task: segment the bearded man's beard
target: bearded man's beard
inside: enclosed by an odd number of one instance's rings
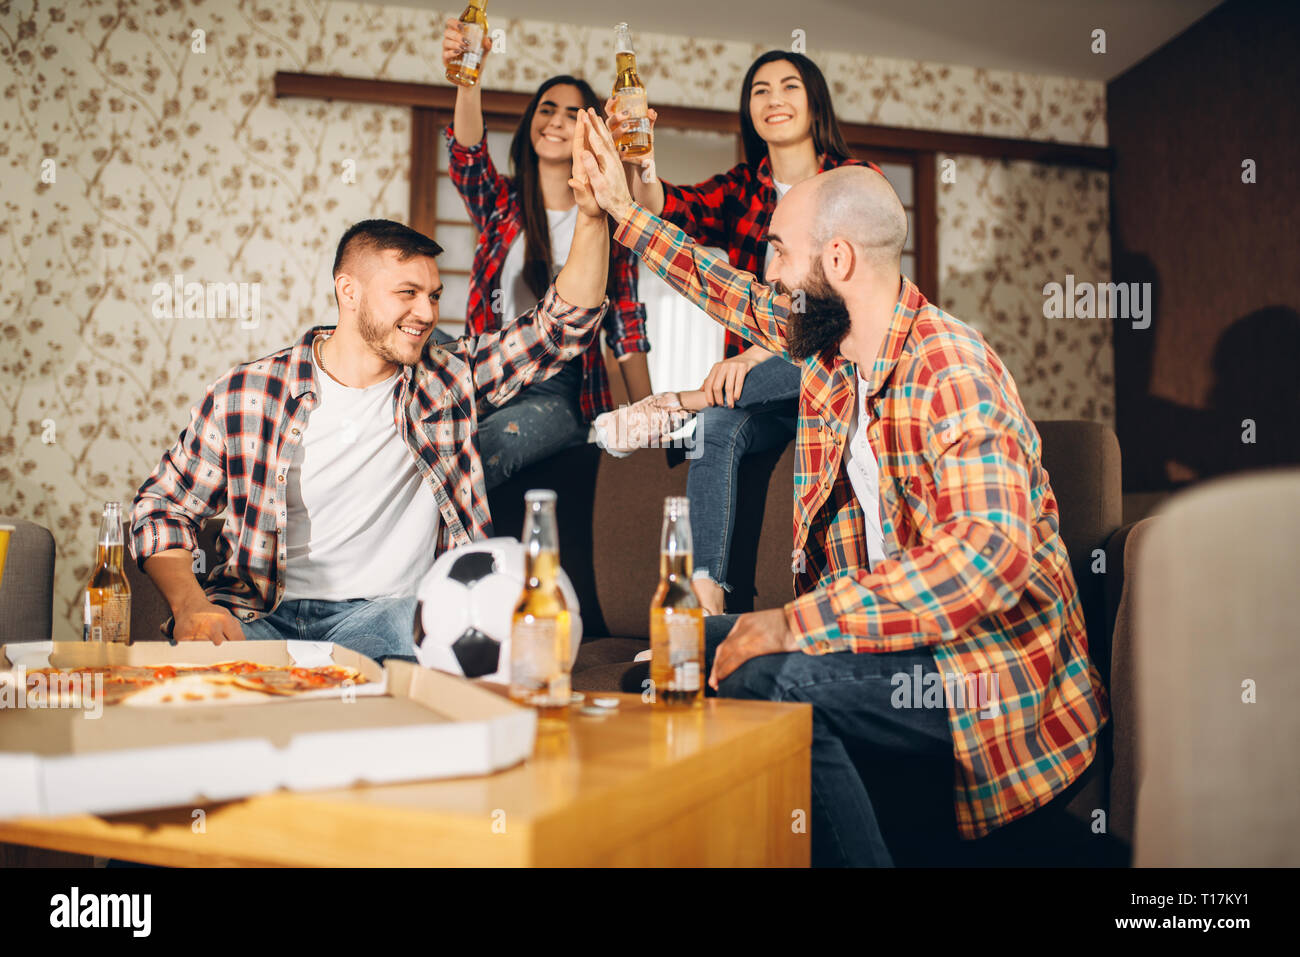
[[[363,297],[358,309],[357,321],[358,329],[362,339],[381,360],[400,366],[410,366],[419,361],[420,353],[410,360],[396,354],[387,343],[387,339],[393,330],[384,328],[375,322],[366,302]]]
[[[844,298],[833,289],[826,278],[820,259],[816,259],[805,280],[796,292],[789,291],[779,280],[772,286],[776,292],[790,295],[792,302],[791,311],[786,321],[786,345],[791,358],[797,361],[837,349],[850,330],[849,312]]]

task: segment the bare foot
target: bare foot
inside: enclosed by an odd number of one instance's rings
[[[698,600],[706,616],[723,614],[725,605],[725,594],[720,585],[708,579],[701,578],[692,580],[692,586]]]

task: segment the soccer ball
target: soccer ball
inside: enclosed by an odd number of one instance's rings
[[[524,587],[525,547],[514,538],[500,537],[453,548],[440,556],[418,586],[413,636],[417,659],[422,666],[467,677],[508,683],[510,679],[510,640],[513,613]],[[568,576],[560,569],[558,581],[571,614],[570,644],[575,662],[583,630],[576,594]]]

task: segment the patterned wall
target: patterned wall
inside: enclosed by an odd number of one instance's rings
[[[330,265],[336,238],[349,223],[372,215],[403,219],[407,208],[409,119],[405,109],[273,99],[272,76],[279,69],[442,83],[437,40],[445,13],[312,0],[84,0],[75,4],[0,1],[0,173],[3,177],[0,283],[0,514],[24,516],[51,527],[57,542],[56,638],[79,636],[78,594],[89,567],[100,502],[129,499],[180,429],[202,387],[230,366],[280,348],[311,322],[331,319]],[[940,190],[942,303],[988,332],[1019,377],[1031,413],[1111,417],[1109,340],[1080,327],[1049,327],[1026,319],[1033,287],[1019,265],[1050,253],[1104,267],[1105,182],[1097,176],[960,160],[961,177]],[[1097,83],[889,59],[844,56],[810,49],[831,80],[841,115],[851,121],[1104,144],[1104,89]],[[744,70],[760,50],[746,44],[643,33],[638,36],[641,71],[657,102],[732,109]],[[598,82],[613,75],[609,30],[525,21],[499,21],[508,45],[490,66],[489,86],[529,92],[560,63]],[[214,298],[169,303],[161,292],[179,274],[185,282],[259,284],[258,311],[246,315]],[[1033,379],[1040,347],[1063,367]]]
[[[1069,274],[1078,282],[1106,283],[1111,276],[1107,173],[967,156],[939,157],[940,183],[937,190],[940,306],[980,330],[1011,371],[1029,414],[1036,419],[1083,418],[1114,426],[1114,377],[1111,321],[1097,318],[1044,318],[1045,284],[1065,284]],[[952,160],[952,183],[942,182],[944,161]]]

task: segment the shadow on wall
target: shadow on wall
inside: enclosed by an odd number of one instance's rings
[[[1156,337],[1147,331],[1116,328],[1117,381],[1129,386],[1118,398],[1118,431],[1124,453],[1125,490],[1166,488],[1230,473],[1300,463],[1300,313],[1286,305],[1273,305],[1250,312],[1232,322],[1219,336],[1210,360],[1212,378],[1206,409],[1188,406],[1150,394]],[[1149,258],[1132,253],[1117,263],[1116,279],[1153,283],[1152,325],[1161,322],[1158,274]]]

